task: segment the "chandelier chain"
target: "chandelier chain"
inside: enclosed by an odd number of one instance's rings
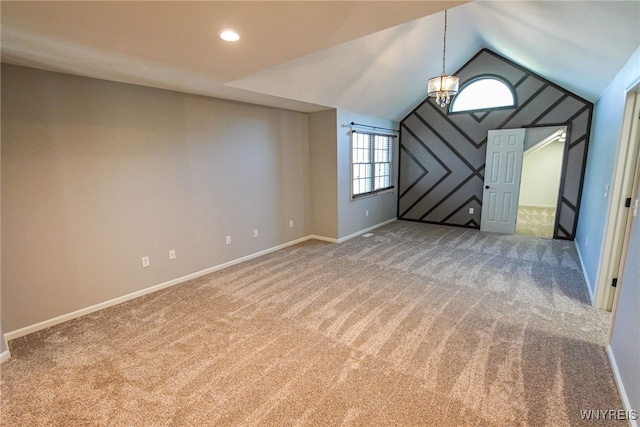
[[[443,46],[442,69],[441,75],[429,79],[427,83],[427,93],[428,97],[435,98],[435,103],[443,108],[450,103],[452,98],[458,93],[459,78],[455,76],[446,76],[446,40],[448,21],[448,12],[445,8],[444,19]]]
[[[445,68],[446,48],[446,43],[447,23],[447,10],[445,10],[444,29],[443,49],[443,66],[442,73],[445,74]]]

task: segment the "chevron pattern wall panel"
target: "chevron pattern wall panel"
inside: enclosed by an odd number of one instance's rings
[[[471,80],[483,76],[497,76],[510,84],[516,93],[516,107],[461,113],[449,113],[447,108],[438,107],[430,100],[426,99],[401,122],[400,141],[398,214],[400,219],[465,227],[480,228],[487,132],[495,129],[524,128],[563,125],[568,128],[554,233],[554,238],[573,240],[575,235],[591,124],[593,104],[492,52],[484,48],[455,74],[460,78],[460,86]],[[473,208],[474,213],[469,215],[469,208]]]

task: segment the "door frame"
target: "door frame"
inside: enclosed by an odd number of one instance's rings
[[[525,145],[528,137],[528,131],[532,129],[543,128],[559,128],[564,127],[566,132],[566,139],[564,145],[563,157],[561,166],[559,188],[558,186],[556,205],[556,214],[554,220],[553,236],[552,239],[556,239],[556,234],[559,222],[559,207],[562,201],[563,189],[565,184],[567,164],[569,155],[569,143],[571,132],[571,123],[554,123],[550,124],[529,126],[523,126],[519,128],[491,129],[487,132],[487,142],[489,141],[488,132],[492,131],[511,130],[523,129],[524,131],[523,143]],[[522,165],[524,154],[524,149],[520,160]],[[483,189],[485,185],[483,181]],[[517,212],[516,214],[516,222],[517,220]],[[483,205],[484,203],[484,196],[483,198]]]
[[[564,185],[565,185],[567,164],[569,156],[569,144],[571,133],[571,123],[559,123],[557,124],[549,124],[530,126],[525,126],[525,145],[530,136],[528,132],[533,129],[550,128],[558,128],[556,129],[564,128],[566,134],[565,141],[563,144],[562,160],[560,168],[560,178],[556,194],[554,222],[552,235],[552,239],[556,239],[556,234],[558,229],[560,217],[559,213],[560,211],[560,206],[562,202]],[[523,167],[524,165],[524,152],[523,154]]]
[[[609,327],[608,344],[610,344],[615,322],[617,309],[620,296],[620,291],[623,280],[623,275],[627,259],[627,253],[630,242],[631,229],[634,218],[638,213],[640,208],[638,200],[640,193],[639,189],[640,177],[640,151],[636,159],[635,172],[634,176],[628,178],[632,178],[632,182],[631,205],[626,216],[627,219],[620,260],[617,273],[618,285],[614,290],[615,293],[612,306],[612,315]],[[640,142],[640,132],[637,132],[635,136],[636,142]],[[637,103],[640,104],[640,92],[637,93]],[[638,127],[640,127],[640,116],[636,121]]]
[[[607,217],[593,304],[596,308],[612,312],[617,291],[612,285],[613,278],[617,277],[620,267],[620,263],[626,254],[625,237],[627,231],[628,211],[624,204],[625,199],[630,196],[633,191],[633,181],[637,173],[636,166],[640,148],[640,140],[638,120],[640,113],[640,80],[633,83],[627,91],[623,117],[621,135],[614,172],[613,182],[611,183],[609,211]]]

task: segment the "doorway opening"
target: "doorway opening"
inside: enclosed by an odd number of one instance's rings
[[[619,288],[613,285],[622,275],[628,242],[627,240],[631,222],[630,216],[636,210],[632,208],[633,200],[632,196],[635,176],[640,175],[640,118],[640,83],[636,82],[636,86],[628,91],[625,103],[620,142],[611,187],[609,210],[595,292],[595,299],[593,303],[596,308],[609,311],[613,309],[615,299],[619,292]]]
[[[516,224],[516,234],[526,235],[549,239],[553,239],[556,220],[556,213],[561,180],[567,130],[567,126],[554,126],[550,127],[526,128]]]

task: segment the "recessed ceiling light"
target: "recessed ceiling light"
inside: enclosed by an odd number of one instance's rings
[[[223,31],[220,35],[221,39],[232,42],[238,41],[240,38],[239,34],[233,31],[229,30],[225,31]]]

